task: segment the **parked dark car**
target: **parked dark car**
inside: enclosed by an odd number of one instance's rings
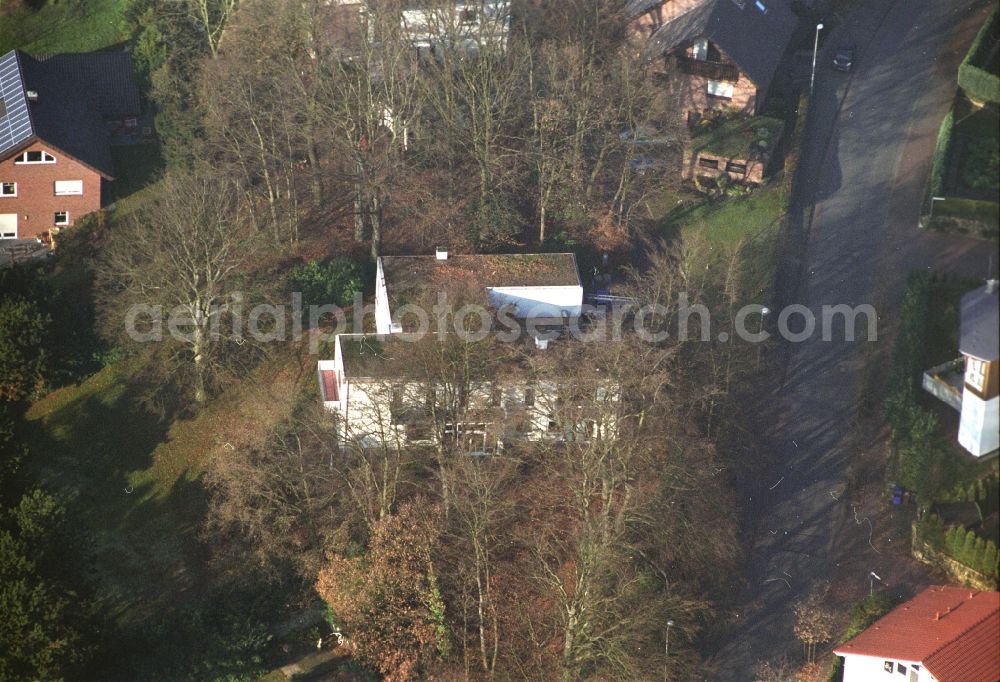
[[[845,45],[841,45],[836,52],[833,61],[833,67],[837,70],[844,72],[850,72],[854,64],[856,49],[852,43]]]

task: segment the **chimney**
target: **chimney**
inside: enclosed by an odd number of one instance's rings
[[[29,102],[37,102],[39,98],[38,92],[35,90],[26,90],[26,97]]]
[[[448,249],[441,247],[436,247],[436,259],[443,261],[448,259]]]

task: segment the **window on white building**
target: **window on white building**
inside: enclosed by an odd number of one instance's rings
[[[56,159],[52,155],[45,151],[37,150],[32,151],[25,151],[15,159],[15,164],[55,163]]]
[[[707,84],[707,92],[709,96],[728,99],[732,99],[734,92],[734,84],[729,82],[709,80]]]
[[[54,224],[58,226],[62,226],[69,225],[69,213],[66,211],[59,211],[54,213]]]
[[[0,184],[0,197],[17,197],[17,183],[13,182],[4,182]]]
[[[75,195],[83,195],[83,180],[59,180],[55,182],[54,191],[56,196]]]

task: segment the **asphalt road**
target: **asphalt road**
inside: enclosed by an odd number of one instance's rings
[[[822,305],[869,303],[877,307],[882,344],[893,326],[908,271],[921,266],[987,276],[989,250],[980,242],[918,231],[917,222],[938,126],[954,95],[956,67],[989,8],[982,2],[923,0],[876,0],[863,4],[831,36],[822,55],[796,188],[796,206],[802,212],[803,252],[791,256],[801,273],[795,300],[807,306],[819,320]],[[851,507],[843,498],[850,455],[858,448],[856,424],[865,357],[864,341],[846,342],[841,334],[831,342],[817,338],[783,347],[781,368],[773,378],[773,394],[761,400],[767,441],[778,462],[773,479],[745,491],[741,503],[758,520],[753,535],[747,587],[738,606],[739,620],[714,658],[717,669],[709,679],[751,681],[758,661],[801,660],[801,647],[794,637],[792,605],[818,584],[831,580],[842,552],[863,552],[881,572],[891,572],[891,566],[880,566],[878,550],[869,544],[868,526],[855,524]],[[843,38],[855,42],[859,49],[855,71],[848,76],[827,67],[835,47]]]

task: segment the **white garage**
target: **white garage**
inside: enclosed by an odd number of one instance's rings
[[[17,239],[17,233],[18,213],[8,213],[6,214],[0,213],[0,239]]]

